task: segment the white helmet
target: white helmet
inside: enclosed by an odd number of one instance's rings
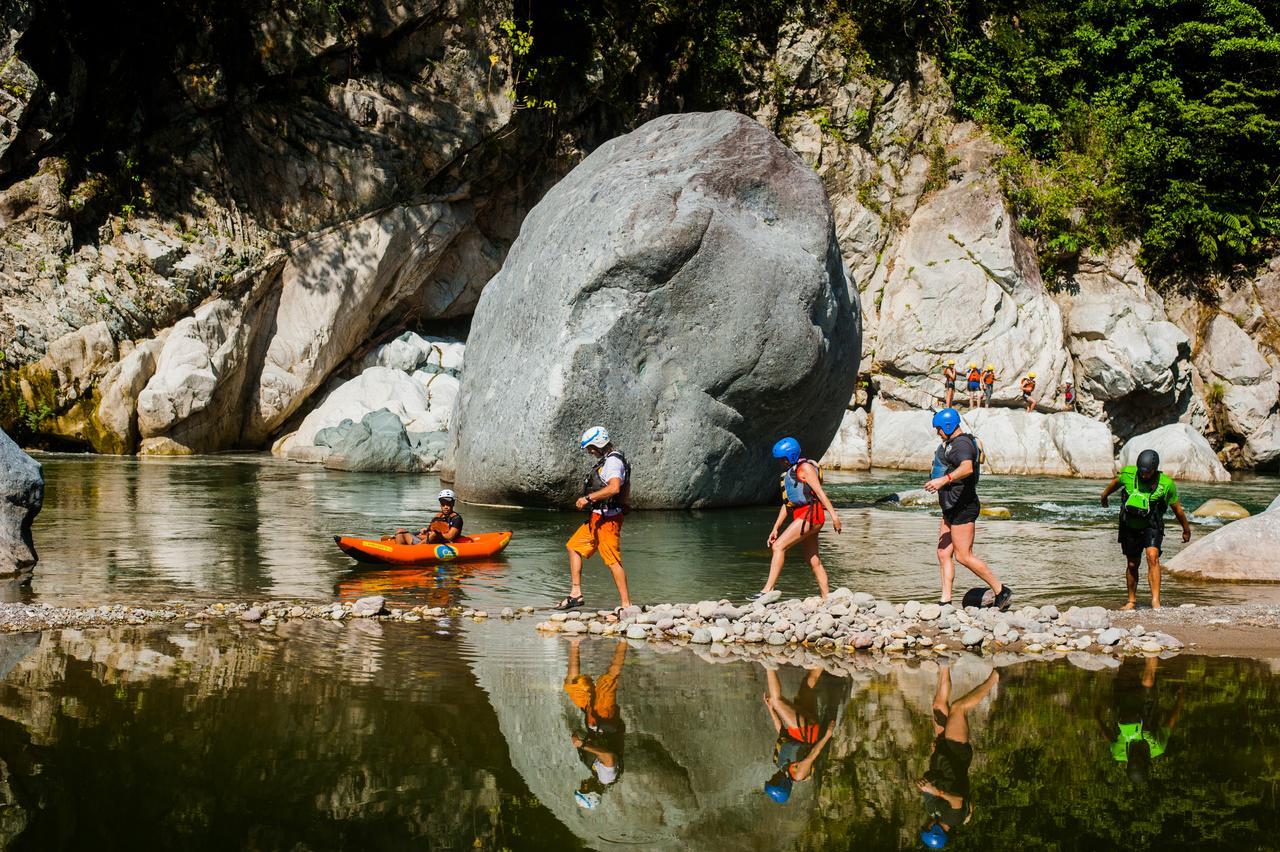
[[[444,489],[439,492],[438,497],[438,501],[445,501],[456,502],[456,495],[454,491],[450,489]]]
[[[603,426],[593,426],[584,432],[580,441],[580,446],[583,450],[590,446],[602,449],[610,443],[610,437],[608,432]]]

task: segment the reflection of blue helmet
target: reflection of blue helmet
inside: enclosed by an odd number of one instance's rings
[[[794,465],[799,461],[801,453],[801,448],[799,443],[794,437],[786,437],[776,442],[771,453],[775,459],[785,459],[790,464]]]
[[[950,436],[959,427],[961,420],[960,416],[957,410],[949,407],[941,410],[934,414],[932,421],[933,427],[940,429],[945,435]]]
[[[925,846],[932,849],[941,849],[947,844],[949,837],[946,830],[939,824],[935,824],[921,832],[920,839]]]
[[[785,804],[789,799],[793,784],[792,779],[783,771],[772,776],[764,785],[764,790],[771,799],[779,804]]]

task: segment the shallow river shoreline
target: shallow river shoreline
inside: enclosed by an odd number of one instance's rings
[[[634,607],[616,614],[605,611],[555,612],[535,626],[541,635],[621,637],[659,647],[687,647],[709,660],[748,658],[788,663],[800,656],[831,662],[854,657],[931,657],[968,651],[1001,658],[996,661],[1070,658],[1088,667],[1115,665],[1120,657],[1191,652],[1270,659],[1280,656],[1280,606],[1265,604],[1196,606],[1125,612],[1094,607],[1024,607],[1003,613],[993,609],[964,609],[912,602],[896,604],[839,588],[825,602],[816,597],[736,606],[727,600]],[[159,605],[112,604],[93,607],[59,607],[42,604],[0,603],[0,631],[11,633],[133,625],[180,623],[188,631],[228,623],[269,632],[282,622],[317,619],[336,621],[363,619],[403,623],[513,620],[533,617],[534,606],[508,607],[494,613],[463,607],[387,606],[383,598],[374,596],[352,601],[294,601],[197,603],[172,599]]]

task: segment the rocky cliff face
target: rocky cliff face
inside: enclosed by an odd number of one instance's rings
[[[98,12],[60,1],[11,12],[0,77],[0,365],[0,424],[28,443],[64,444],[104,452],[191,452],[264,447],[288,434],[373,349],[401,332],[472,314],[484,286],[498,272],[527,212],[555,181],[601,142],[663,111],[731,107],[759,119],[816,170],[831,200],[840,251],[861,299],[865,329],[858,405],[876,397],[891,410],[936,405],[945,360],[997,365],[996,405],[1020,405],[1019,377],[1036,371],[1041,410],[1062,410],[1067,382],[1077,390],[1077,410],[1107,425],[1116,445],[1162,425],[1183,421],[1205,434],[1230,466],[1273,467],[1280,462],[1280,265],[1231,282],[1202,282],[1195,295],[1158,296],[1132,262],[1138,246],[1082,260],[1073,276],[1050,289],[1004,195],[996,166],[1002,152],[980,128],[956,120],[947,84],[928,55],[871,56],[846,25],[797,8],[745,50],[739,81],[724,88],[673,83],[681,64],[678,45],[642,44],[629,30],[594,64],[561,76],[558,112],[524,100],[535,65],[513,4],[462,0],[338,3],[215,2],[193,12],[141,0]]]

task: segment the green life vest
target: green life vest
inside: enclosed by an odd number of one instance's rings
[[[1159,737],[1145,730],[1142,722],[1134,723],[1118,723],[1118,736],[1111,746],[1112,758],[1119,762],[1127,762],[1129,747],[1134,743],[1145,740],[1149,747],[1151,759],[1155,759],[1164,753],[1166,746]]]
[[[1134,476],[1132,489],[1125,485],[1125,496],[1121,511],[1121,524],[1132,529],[1144,529],[1160,523],[1168,504],[1168,498],[1173,482],[1167,475],[1160,473],[1155,489],[1143,492],[1141,480]]]

